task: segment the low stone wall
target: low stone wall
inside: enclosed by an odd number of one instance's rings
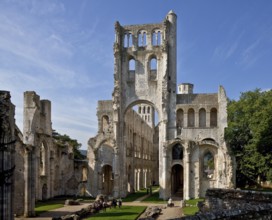
[[[199,205],[200,212],[194,216],[190,216],[179,218],[182,219],[190,220],[213,219],[220,219],[224,220],[231,219],[249,219],[268,220],[272,220],[272,193],[264,192],[248,191],[229,189],[208,189],[206,193],[205,202]]]

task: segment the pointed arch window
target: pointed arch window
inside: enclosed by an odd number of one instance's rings
[[[199,111],[199,127],[203,128],[206,127],[206,110],[203,108],[202,107]]]
[[[212,108],[210,112],[210,126],[212,127],[216,127],[217,125],[217,109],[216,108]]]
[[[190,108],[188,111],[188,127],[195,127],[195,113],[194,109]]]
[[[210,179],[213,178],[215,167],[214,158],[213,154],[209,151],[205,153],[203,159],[203,166],[204,176]]]

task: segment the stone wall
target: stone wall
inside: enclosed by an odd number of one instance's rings
[[[15,133],[14,135],[15,127],[15,121],[14,117],[15,111],[15,106],[11,103],[10,98],[10,93],[7,91],[0,91],[0,219],[6,220],[10,220],[14,219],[13,212],[14,188],[14,170],[15,166],[14,163]]]
[[[190,216],[181,218],[182,219],[191,220],[198,219],[257,219],[261,220],[272,219],[272,193],[264,192],[248,191],[229,189],[208,189],[206,193],[205,201],[203,205],[199,205],[200,212],[194,216]]]

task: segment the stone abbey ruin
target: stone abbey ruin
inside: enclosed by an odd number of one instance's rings
[[[114,57],[114,86],[111,100],[104,100],[98,101],[97,115],[98,121],[98,130],[97,135],[89,140],[88,145],[87,160],[75,160],[71,146],[60,146],[54,142],[51,118],[51,101],[43,100],[34,92],[24,92],[24,111],[23,132],[14,123],[15,106],[11,103],[9,92],[1,91],[0,97],[1,111],[1,158],[2,164],[0,168],[1,175],[5,175],[1,180],[1,219],[12,219],[12,213],[19,215],[34,216],[35,201],[48,199],[61,195],[82,195],[86,193],[95,197],[100,194],[116,197],[124,197],[140,189],[156,184],[160,186],[160,197],[164,199],[177,195],[184,199],[204,197],[207,189],[212,188],[233,188],[235,181],[235,171],[232,158],[224,139],[224,129],[227,125],[227,98],[224,88],[220,86],[217,93],[203,94],[196,94],[193,90],[193,84],[187,83],[177,84],[177,15],[170,10],[163,22],[155,24],[132,25],[122,26],[116,21],[115,28]],[[16,200],[11,200],[15,196]]]

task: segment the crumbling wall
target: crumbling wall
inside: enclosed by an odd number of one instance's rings
[[[14,219],[13,212],[14,188],[14,171],[15,167],[14,162],[15,135],[14,133],[15,127],[15,122],[14,118],[15,106],[11,103],[10,98],[10,93],[7,91],[0,91],[0,219],[10,220]]]
[[[183,217],[179,219],[191,220],[208,219],[220,219],[224,220],[229,219],[250,219],[267,220],[272,219],[272,193],[266,192],[247,191],[230,189],[208,189],[206,193],[205,201],[203,205],[199,204],[200,212],[194,216]]]

